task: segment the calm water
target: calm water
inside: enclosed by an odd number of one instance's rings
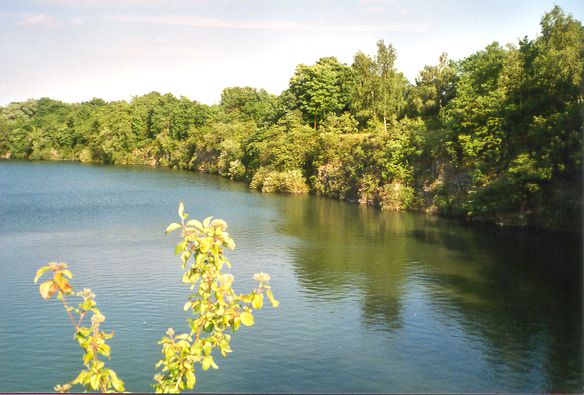
[[[114,329],[111,365],[125,381],[129,391],[147,391],[161,350],[156,343],[168,327],[186,331],[182,307],[188,290],[180,283],[181,271],[173,252],[176,236],[164,236],[165,225],[175,220],[178,201],[183,199],[192,217],[202,218],[210,214],[227,220],[238,247],[230,255],[237,290],[244,291],[253,286],[252,273],[268,271],[281,308],[258,311],[254,327],[237,331],[232,340],[233,353],[226,359],[218,358],[219,370],[198,373],[197,392],[527,392],[546,391],[579,392],[583,390],[582,315],[582,251],[580,238],[481,226],[407,213],[382,213],[370,208],[307,196],[265,195],[248,191],[245,186],[215,177],[179,171],[133,167],[95,166],[67,163],[0,161],[0,392],[52,391],[53,384],[69,381],[81,368],[80,350],[72,338],[70,324],[58,301],[43,302],[32,280],[36,269],[50,260],[67,260],[75,274],[75,287],[92,287],[106,319],[106,329]]]

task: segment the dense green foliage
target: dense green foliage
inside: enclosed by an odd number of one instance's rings
[[[225,88],[218,105],[207,106],[188,99],[153,92],[129,101],[106,102],[97,99],[73,105],[46,98],[10,104],[0,109],[0,156],[12,158],[78,160],[105,163],[165,166],[208,172],[251,183],[251,187],[266,192],[306,192],[393,209],[413,209],[511,224],[527,224],[565,230],[581,229],[582,126],[583,110],[584,30],[582,24],[556,7],[541,19],[541,34],[534,39],[523,38],[515,45],[501,46],[496,42],[460,61],[451,61],[444,53],[436,65],[426,65],[412,84],[395,67],[396,49],[380,40],[374,57],[358,52],[349,66],[332,57],[321,58],[313,65],[298,65],[287,89],[279,97],[251,87]]]
[[[224,272],[224,267],[231,268],[231,262],[223,255],[224,248],[235,249],[235,243],[227,231],[226,221],[209,217],[201,222],[193,219],[188,220],[188,216],[181,201],[178,211],[180,223],[172,223],[166,228],[166,233],[181,229],[181,240],[176,246],[174,255],[180,255],[184,272],[181,281],[197,291],[190,294],[183,308],[192,314],[188,319],[190,332],[177,335],[171,327],[158,343],[162,345],[162,358],[155,366],[161,371],[154,376],[156,393],[179,393],[186,389],[193,389],[196,383],[197,364],[202,370],[219,369],[212,354],[216,348],[224,358],[232,351],[230,346],[231,336],[228,332],[236,332],[242,325],[249,326],[254,324],[253,310],[263,308],[264,293],[275,308],[280,302],[275,299],[269,284],[270,276],[265,273],[254,274],[254,280],[258,281],[258,287],[246,294],[237,294],[232,287],[234,280],[233,275]],[[48,300],[54,295],[62,302],[75,330],[74,336],[84,351],[83,360],[84,368],[76,378],[65,384],[56,385],[54,391],[64,393],[68,392],[76,385],[82,385],[86,391],[97,391],[102,393],[125,392],[124,383],[113,370],[106,367],[100,356],[110,359],[110,346],[105,342],[115,334],[103,332],[100,327],[106,318],[97,307],[94,293],[89,289],[75,292],[69,281],[73,276],[66,263],[51,262],[37,270],[34,280],[35,284],[45,273],[52,273],[53,278],[40,284],[39,291],[43,299]],[[70,305],[68,300],[71,296],[83,299],[77,307]],[[91,326],[82,326],[85,317],[90,317]]]

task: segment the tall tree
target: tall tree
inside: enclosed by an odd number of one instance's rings
[[[449,104],[445,113],[447,124],[452,133],[450,137],[457,158],[465,167],[490,166],[499,159],[501,148],[503,132],[503,110],[507,93],[499,84],[499,76],[503,67],[508,52],[495,41],[482,50],[461,61],[459,66],[460,78],[456,86],[457,95]]]
[[[456,73],[453,63],[449,61],[446,53],[442,53],[440,57],[437,65],[426,65],[419,73],[411,90],[410,99],[415,115],[420,115],[424,117],[436,117],[444,106],[454,97],[456,77]]]
[[[552,10],[544,15],[541,21],[541,36],[536,39],[531,46],[531,61],[527,63],[528,78],[526,80],[529,102],[525,103],[525,111],[531,118],[530,132],[531,148],[540,152],[540,161],[548,161],[557,173],[572,170],[580,171],[582,160],[582,134],[584,130],[584,88],[583,84],[584,62],[584,28],[580,22],[565,13],[556,5]]]
[[[263,89],[258,89],[250,87],[230,87],[224,89],[221,94],[221,98],[220,105],[225,112],[243,120],[252,120],[258,123],[263,123],[272,119],[276,111],[278,104],[277,97],[269,93]]]
[[[351,109],[357,120],[363,125],[370,119],[375,116],[376,103],[379,98],[379,83],[377,73],[377,66],[375,60],[363,52],[360,51],[355,54],[352,66],[354,77],[354,82],[351,103]]]
[[[377,50],[376,61],[378,72],[380,79],[380,88],[381,98],[378,111],[382,114],[385,132],[387,129],[387,120],[389,115],[398,115],[404,106],[405,102],[404,98],[404,94],[406,83],[405,79],[402,73],[397,71],[395,67],[395,63],[397,56],[397,52],[391,44],[385,45],[384,41],[380,40],[377,44]]]
[[[345,64],[341,63],[334,57],[326,57],[318,60],[315,65],[309,66],[302,64],[298,65],[295,72],[290,81],[290,90],[295,98],[294,106],[302,111],[307,117],[312,119],[314,128],[316,129],[318,122],[331,113],[338,114],[348,109],[352,84],[352,72],[350,67]]]
[[[377,43],[377,52],[374,60],[360,51],[355,55],[352,67],[354,74],[354,88],[352,94],[353,110],[358,118],[371,114],[382,121],[387,132],[387,122],[390,117],[397,117],[405,106],[405,91],[408,83],[403,74],[397,71],[395,64],[397,53],[394,47],[390,44],[386,45],[384,41],[380,39]]]

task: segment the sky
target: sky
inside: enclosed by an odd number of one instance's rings
[[[59,0],[0,0],[0,105],[32,98],[49,97],[69,102],[79,102],[98,97],[108,100],[124,100],[153,91],[168,92],[207,104],[218,103],[223,88],[234,86],[250,86],[278,94],[286,88],[297,64],[314,64],[320,57],[333,56],[350,65],[357,50],[374,56],[377,41],[381,39],[395,47],[398,54],[396,66],[412,82],[425,64],[436,64],[441,53],[446,51],[451,59],[461,59],[496,41],[502,44],[515,43],[525,36],[533,39],[538,35],[540,18],[556,4],[580,21],[584,21],[584,0],[411,0]]]

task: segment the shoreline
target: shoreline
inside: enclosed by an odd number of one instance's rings
[[[218,173],[189,169],[184,169],[177,166],[166,166],[155,163],[150,164],[140,163],[104,163],[96,161],[86,161],[78,159],[57,158],[55,159],[38,158],[33,159],[27,158],[12,158],[9,154],[0,156],[0,161],[53,162],[63,162],[103,166],[115,166],[123,167],[134,166],[152,169],[158,169],[177,170],[220,177],[222,179],[232,182],[245,184],[247,188],[253,191],[264,194],[295,195],[308,195],[324,199],[342,202],[355,205],[370,207],[381,212],[408,212],[433,217],[455,220],[462,224],[488,226],[495,229],[547,232],[554,234],[579,235],[584,233],[582,228],[577,230],[569,229],[558,229],[542,226],[538,226],[529,223],[517,213],[511,213],[508,217],[501,220],[490,218],[469,217],[461,214],[452,214],[437,212],[430,212],[425,208],[396,209],[386,210],[379,206],[368,202],[361,202],[357,199],[338,199],[333,197],[320,194],[311,189],[301,193],[274,191],[267,192],[255,189],[250,186],[250,182],[246,180],[236,180]],[[511,221],[505,222],[506,219],[511,219]]]

